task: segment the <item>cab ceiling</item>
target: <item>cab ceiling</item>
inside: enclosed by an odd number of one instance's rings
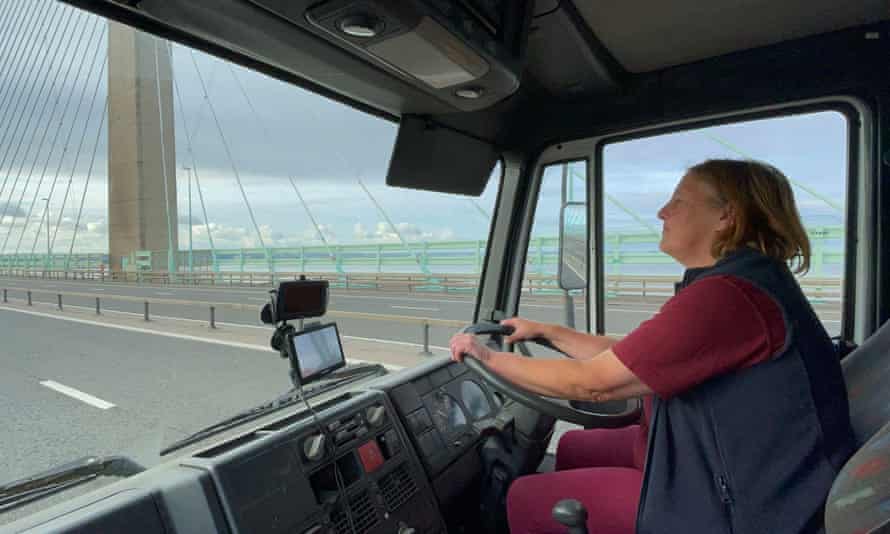
[[[579,106],[567,107],[567,102],[616,102],[663,74],[716,56],[724,64],[723,55],[889,19],[886,0],[708,0],[536,0],[520,87],[514,95],[487,109],[463,114],[409,80],[373,66],[312,31],[299,15],[317,0],[63,0],[83,8],[179,42],[196,47],[395,121],[405,113],[429,115],[440,123],[502,145],[517,134],[517,125],[539,115],[547,116],[555,106],[580,110]]]
[[[780,42],[872,23],[885,19],[890,15],[890,4],[885,0],[727,0],[712,1],[692,0],[604,0],[594,1],[576,0],[574,4],[591,30],[624,68],[633,73],[648,72],[742,50],[775,44]]]

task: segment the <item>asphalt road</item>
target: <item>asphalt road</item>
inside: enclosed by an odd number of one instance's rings
[[[146,465],[157,463],[161,447],[199,428],[276,396],[290,387],[286,363],[268,352],[114,329],[0,310],[3,345],[0,349],[0,419],[5,423],[0,439],[0,484],[85,455],[126,454]],[[96,398],[83,399],[58,391],[56,387],[71,388]]]
[[[239,287],[229,288],[200,288],[173,286],[142,286],[114,283],[50,281],[10,278],[0,278],[0,288],[28,288],[52,293],[33,293],[33,302],[56,303],[58,293],[63,295],[63,306],[95,307],[95,298],[69,296],[65,293],[89,293],[100,297],[102,309],[143,315],[143,302],[130,302],[115,300],[114,296],[138,297],[151,299],[150,314],[204,321],[209,321],[209,303],[227,303],[251,306],[250,310],[215,309],[216,321],[247,325],[260,325],[259,310],[268,300],[268,289]],[[349,312],[455,320],[470,322],[474,309],[473,297],[432,293],[400,293],[333,290],[328,309]],[[420,325],[381,320],[338,318],[341,335],[415,343],[422,343],[423,332]],[[522,315],[535,319],[552,322],[563,322],[564,305],[558,297],[530,297],[521,307]],[[436,346],[445,346],[457,327],[433,325],[430,330],[430,343]],[[575,313],[579,326],[586,319],[583,303],[577,300]],[[7,294],[12,301],[22,301],[27,297],[24,291],[10,289]],[[165,304],[165,300],[192,301],[191,306],[175,303]]]
[[[102,309],[143,314],[143,303],[115,301],[114,295],[152,299],[150,314],[209,321],[209,303],[232,303],[255,306],[254,310],[234,310],[219,308],[215,311],[217,321],[246,325],[259,325],[259,308],[268,301],[267,288],[228,287],[204,288],[173,286],[142,286],[130,284],[9,278],[0,278],[0,287],[29,288],[63,294],[64,306],[95,307],[95,299],[65,296],[66,292],[100,295]],[[474,311],[474,300],[471,296],[434,293],[405,293],[346,290],[332,290],[328,310],[368,313],[382,316],[391,315],[469,321]],[[338,318],[342,335],[421,344],[423,333],[420,325],[381,320]],[[660,304],[609,300],[606,309],[606,333],[623,336],[657,311]],[[562,297],[551,295],[527,295],[521,299],[519,311],[522,316],[547,322],[564,323],[565,309]],[[839,310],[817,307],[829,333],[835,335],[840,332]],[[446,346],[456,327],[431,326],[430,341],[432,345]],[[583,326],[586,321],[586,308],[581,298],[575,298],[576,325]],[[33,294],[34,302],[56,302],[56,294]],[[10,298],[22,300],[26,295],[21,291],[9,291]],[[164,304],[164,300],[191,301],[192,305]]]

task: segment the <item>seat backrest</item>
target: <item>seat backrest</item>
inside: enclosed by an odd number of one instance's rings
[[[858,447],[867,441],[890,420],[890,320],[859,347],[848,355],[842,362],[850,406],[851,421]]]
[[[859,449],[845,465],[834,482],[827,500],[825,514],[825,525],[827,534],[863,534],[890,532],[890,320],[861,346],[845,358],[842,363],[848,390],[852,425]]]
[[[868,534],[890,532],[890,423],[888,423],[851,457],[834,482],[827,500],[825,512],[825,525],[827,534]]]

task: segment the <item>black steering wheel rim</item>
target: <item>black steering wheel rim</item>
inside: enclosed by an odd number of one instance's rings
[[[626,426],[639,420],[641,412],[641,402],[637,399],[631,399],[596,403],[590,402],[570,401],[544,396],[530,391],[502,377],[471,356],[466,355],[463,360],[465,364],[491,386],[513,400],[544,414],[589,428],[616,428]],[[488,335],[502,346],[502,336],[509,335],[513,332],[512,327],[492,322],[481,322],[465,326],[460,332],[476,335]],[[535,343],[558,351],[548,340],[537,338],[529,340]]]

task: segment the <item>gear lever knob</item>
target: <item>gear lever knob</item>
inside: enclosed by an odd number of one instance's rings
[[[558,502],[552,509],[552,516],[554,520],[568,527],[568,534],[588,534],[586,523],[587,519],[587,512],[583,505],[578,501],[573,499],[565,499]]]

